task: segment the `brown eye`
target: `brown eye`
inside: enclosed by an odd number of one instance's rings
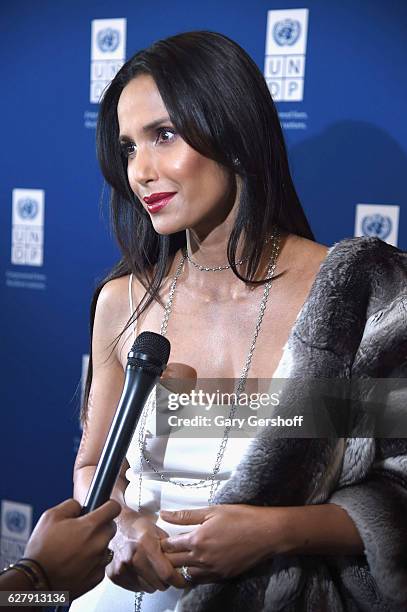
[[[167,128],[159,128],[157,131],[157,142],[162,142],[164,143],[169,142],[173,140],[176,134],[174,130]]]
[[[126,159],[132,156],[136,153],[136,146],[134,143],[128,142],[125,142],[121,143],[121,152],[122,156]]]

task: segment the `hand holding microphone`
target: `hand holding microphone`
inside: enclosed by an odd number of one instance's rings
[[[81,506],[75,499],[68,499],[43,513],[33,531],[24,551],[24,558],[17,563],[0,576],[0,590],[35,590],[39,589],[69,591],[71,600],[81,595],[98,584],[103,578],[108,560],[106,552],[109,543],[116,531],[116,525],[113,519],[119,515],[121,507],[115,500],[110,500],[95,511],[83,517],[80,516]]]
[[[12,569],[0,576],[0,587],[4,589],[33,588],[34,582],[30,583],[30,572],[38,571],[53,590],[68,590],[72,600],[98,584],[103,578],[106,566],[111,560],[107,546],[116,533],[116,525],[112,520],[120,514],[120,504],[109,499],[143,408],[149,394],[165,368],[170,352],[170,344],[166,338],[153,332],[143,332],[136,340],[129,352],[123,391],[82,510],[77,501],[70,499],[46,511],[41,517],[26,547],[27,569]]]

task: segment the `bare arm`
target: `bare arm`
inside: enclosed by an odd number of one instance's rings
[[[44,587],[54,591],[68,591],[71,599],[77,597],[95,586],[104,578],[104,569],[108,562],[106,555],[106,548],[116,532],[116,527],[113,521],[120,511],[120,505],[110,500],[98,509],[82,517],[80,515],[81,508],[77,501],[69,499],[43,513],[30,537],[24,552],[24,557],[15,568],[6,570],[0,577],[0,591],[33,591]],[[41,585],[36,578],[46,583]],[[28,606],[27,610],[37,608]]]
[[[285,513],[286,533],[286,548],[284,552],[290,554],[358,555],[362,555],[364,551],[364,546],[359,533],[354,523],[345,510],[334,504],[309,505],[281,509]]]
[[[98,299],[95,317],[92,345],[93,374],[86,421],[74,468],[74,497],[83,504],[98,461],[123,388],[124,374],[118,351],[123,342],[120,342],[117,348],[112,350],[114,340],[124,327],[128,314],[125,308],[127,303],[123,299],[123,286],[125,279],[119,279],[105,285]],[[123,493],[125,484],[124,475],[126,464],[124,464],[119,477],[113,497],[124,507]]]
[[[116,348],[112,351],[114,341],[124,328],[129,316],[127,290],[128,276],[108,282],[102,290],[97,303],[92,344],[93,375],[86,422],[74,469],[74,497],[83,504],[97,464],[122,391],[124,380],[124,371],[120,358],[124,343],[130,331],[125,333]],[[157,589],[164,590],[170,584],[183,586],[182,580],[161,551],[160,539],[169,535],[155,525],[155,516],[141,515],[125,505],[124,494],[127,483],[125,475],[128,464],[125,460],[111,497],[120,503],[122,510],[117,520],[117,535],[111,543],[115,558],[107,570],[112,581],[129,590],[145,590],[151,592]]]

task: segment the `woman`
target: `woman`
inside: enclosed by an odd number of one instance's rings
[[[92,353],[83,414],[84,432],[75,467],[75,497],[83,502],[122,388],[127,354],[135,335],[146,329],[167,334],[172,344],[167,376],[234,379],[241,391],[249,374],[255,379],[301,375],[348,378],[364,331],[371,266],[385,266],[396,250],[376,240],[346,240],[329,250],[315,242],[292,183],[279,120],[265,82],[256,65],[238,45],[221,34],[194,32],[170,37],[135,55],[124,65],[106,90],[100,109],[97,137],[100,166],[112,189],[112,219],[123,258],[97,291],[92,306]],[[384,610],[392,585],[379,594],[364,555],[368,538],[355,514],[334,489],[366,475],[375,455],[371,443],[364,464],[345,470],[355,448],[342,440],[269,441],[267,432],[254,440],[233,438],[226,429],[219,439],[163,439],[154,436],[154,399],[152,395],[138,426],[114,493],[123,508],[112,548],[116,556],[108,569],[109,580],[76,602],[75,610],[178,610],[284,610],[305,609],[326,610],[354,608],[375,596]],[[366,591],[361,595],[351,590],[339,566],[329,570],[325,558],[341,560],[350,556],[355,572]],[[290,469],[302,479],[295,485],[275,480]],[[405,283],[407,267],[405,257],[394,268]],[[390,276],[387,296],[400,286]],[[404,488],[393,503],[407,503]],[[339,300],[332,301],[329,289],[338,289]],[[326,348],[323,358],[314,359],[316,349]],[[307,341],[297,346],[300,330]],[[355,294],[357,315],[351,316]],[[399,447],[392,454],[399,455],[406,449]],[[311,316],[316,305],[318,317]]]

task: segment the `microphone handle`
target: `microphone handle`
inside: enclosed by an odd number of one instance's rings
[[[143,368],[127,364],[125,381],[122,394],[97,466],[80,515],[86,514],[104,504],[110,497],[129,446],[144,405],[158,377],[148,372]]]

